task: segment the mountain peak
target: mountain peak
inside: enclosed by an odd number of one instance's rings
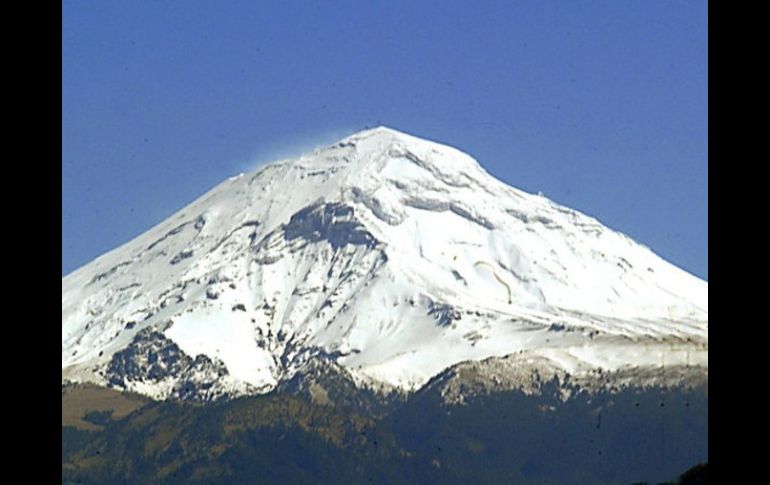
[[[371,128],[367,128],[358,132],[354,133],[351,137],[360,137],[375,136],[397,136],[401,135],[410,136],[405,133],[395,129],[382,125]]]
[[[417,137],[386,126],[381,125],[371,128],[367,128],[352,134],[341,141],[355,141],[370,138],[374,138],[382,140],[405,140],[410,139],[424,141]]]
[[[161,398],[193,396],[200,398],[266,392],[318,359],[344,366],[358,381],[414,390],[453,364],[513,355],[575,374],[605,369],[677,364],[707,366],[708,318],[708,284],[659,258],[648,249],[581,213],[505,185],[485,172],[472,157],[456,149],[381,126],[354,134],[337,143],[288,163],[269,164],[246,176],[229,179],[144,234],[62,278],[62,376],[70,380],[104,383]]]
[[[435,177],[445,180],[467,178],[488,178],[486,171],[469,155],[453,147],[409,134],[386,126],[380,126],[355,133],[330,146],[316,150],[310,157],[302,157],[306,162],[311,159],[322,165],[327,161],[346,161],[354,172],[369,172],[374,175],[386,169],[388,165],[401,165],[401,161],[406,161],[422,170],[430,173]],[[407,169],[407,177],[415,171]],[[395,172],[392,176],[399,176]]]

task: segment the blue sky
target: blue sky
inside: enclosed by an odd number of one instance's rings
[[[708,276],[708,88],[707,1],[630,0],[614,1],[281,1],[64,1],[62,26],[62,275],[67,273],[150,228],[221,181],[265,161],[291,156],[378,124],[452,145],[473,155],[493,176],[529,192],[542,191],[548,198],[586,213],[648,246],[664,258],[706,280]]]

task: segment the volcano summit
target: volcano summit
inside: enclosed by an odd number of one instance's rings
[[[582,213],[510,187],[489,175],[473,158],[453,148],[382,127],[354,134],[335,144],[293,160],[279,161],[229,179],[140,236],[62,278],[62,381],[88,382],[141,393],[156,399],[176,398],[202,400],[265,393],[322,362],[346,371],[357,385],[383,390],[415,391],[439,375],[471,367],[485,371],[499,382],[510,378],[511,372],[523,375],[508,385],[526,387],[529,377],[565,374],[577,379],[608,371],[634,381],[671,367],[708,371],[708,284],[660,258],[650,250]]]

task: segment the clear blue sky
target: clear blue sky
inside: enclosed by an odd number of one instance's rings
[[[169,1],[64,1],[62,23],[62,275],[145,231],[226,178],[264,161],[290,156],[364,128],[380,124],[458,147],[474,156],[492,175],[528,192],[542,191],[547,197],[588,214],[648,246],[664,258],[707,280],[708,276],[708,205],[707,2],[698,0],[524,1]]]

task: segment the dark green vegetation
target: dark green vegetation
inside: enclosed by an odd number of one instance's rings
[[[127,416],[116,417],[105,409],[89,410],[84,421],[94,423],[96,430],[62,425],[62,483],[560,483],[658,483],[672,479],[694,465],[707,461],[707,389],[660,389],[593,394],[580,393],[564,401],[558,398],[560,388],[552,381],[535,398],[513,390],[470,399],[463,405],[445,405],[436,389],[429,388],[403,400],[380,404],[369,394],[345,402],[334,389],[315,389],[310,392],[285,390],[268,395],[202,405],[182,402],[148,402]],[[116,402],[121,400],[119,392],[111,391]]]

